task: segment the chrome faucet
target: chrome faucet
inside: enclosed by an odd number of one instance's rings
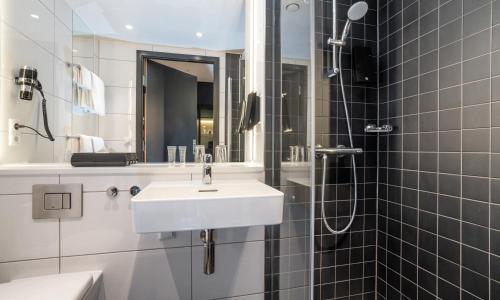
[[[203,163],[202,182],[204,184],[211,184],[212,182],[212,155],[210,154],[206,154],[203,159]]]

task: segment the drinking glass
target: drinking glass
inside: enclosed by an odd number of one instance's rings
[[[298,148],[298,156],[297,154],[298,158],[298,161],[303,162],[305,161],[305,151],[304,146],[297,146]]]
[[[202,163],[205,155],[205,146],[203,145],[196,145],[195,150],[195,162],[198,163]]]
[[[186,162],[186,156],[187,146],[181,146],[177,147],[179,148],[179,161],[181,164],[185,164]]]
[[[228,146],[223,144],[219,144],[221,145],[217,145],[215,149],[215,162],[219,163],[228,162]]]
[[[295,146],[289,146],[290,156],[290,160],[291,162],[295,162],[296,160],[296,150],[297,150]]]
[[[168,163],[175,164],[176,158],[176,151],[177,147],[175,146],[167,146],[168,158]]]

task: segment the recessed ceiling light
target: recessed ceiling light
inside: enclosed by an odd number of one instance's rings
[[[30,16],[34,19],[39,19],[40,18],[39,15],[35,14],[30,14]]]
[[[203,37],[203,33],[199,32],[198,31],[195,35],[199,38]]]
[[[128,24],[124,26],[126,27],[125,28],[128,30],[132,30],[134,27],[132,25]]]
[[[285,6],[285,9],[290,12],[296,12],[300,9],[300,5],[297,3],[290,3]]]

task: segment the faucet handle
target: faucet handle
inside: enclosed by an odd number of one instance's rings
[[[212,164],[213,162],[212,155],[210,154],[205,154],[204,157],[203,161],[205,165],[207,163]]]

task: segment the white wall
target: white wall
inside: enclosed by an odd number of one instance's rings
[[[90,174],[81,175],[53,172],[46,174],[30,175],[28,171],[23,176],[0,175],[0,219],[2,223],[0,230],[0,283],[15,279],[40,275],[95,270],[103,270],[105,299],[115,300],[130,299],[216,299],[250,295],[253,300],[264,299],[264,226],[215,231],[215,274],[205,275],[202,268],[203,253],[198,231],[188,232],[178,232],[174,239],[160,240],[157,234],[135,234],[133,228],[129,189],[133,184],[143,187],[151,181],[200,180],[200,175],[197,169],[190,172],[171,174],[153,171],[156,175],[142,174]],[[83,183],[83,217],[74,219],[32,220],[31,186],[38,183]],[[217,178],[226,179],[263,178],[262,170],[251,173],[222,173],[215,168],[213,173]],[[116,198],[107,197],[106,190],[109,186],[116,186],[120,192]]]
[[[219,89],[220,93],[219,97],[221,104],[225,104],[225,52],[200,49],[191,49],[157,45],[145,44],[140,44],[103,38],[98,38],[98,74],[104,80],[106,87],[106,116],[99,117],[99,127],[98,134],[105,139],[106,145],[116,151],[130,151],[135,152],[136,137],[135,127],[136,117],[135,113],[136,107],[136,50],[142,50],[173,53],[198,55],[218,57],[220,62],[220,84]],[[219,116],[219,124],[225,124],[225,114],[224,105],[221,105],[221,110]],[[226,135],[222,134],[221,139]]]
[[[71,131],[72,100],[71,91],[71,70],[67,63],[72,63],[72,11],[64,0],[0,0],[0,163],[21,162],[43,162],[62,161],[66,158],[65,131]],[[40,98],[38,94],[31,102],[18,99],[18,88],[14,83],[14,78],[17,74],[20,66],[29,65],[37,68],[39,73],[39,79],[42,83],[48,103],[49,123],[56,140],[52,143],[39,137],[27,130],[22,130],[21,144],[15,147],[8,147],[7,123],[9,118],[19,119],[20,123],[43,130]],[[29,15],[39,16],[34,18]]]

